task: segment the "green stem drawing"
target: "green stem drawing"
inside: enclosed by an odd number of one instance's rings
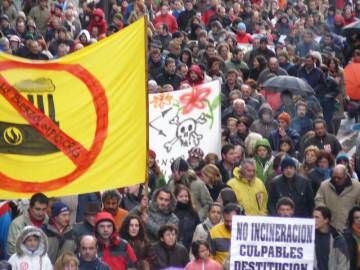
[[[207,99],[205,99],[206,103],[208,104],[210,115],[208,114],[205,115],[211,120],[210,125],[210,129],[212,129],[213,123],[214,122],[213,109],[209,100]]]

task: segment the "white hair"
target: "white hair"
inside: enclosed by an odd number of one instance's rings
[[[236,98],[233,102],[233,106],[235,106],[237,104],[245,106],[245,101],[243,99],[239,98],[237,100]]]

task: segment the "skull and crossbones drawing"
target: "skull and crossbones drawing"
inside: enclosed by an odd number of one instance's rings
[[[206,117],[203,112],[197,119],[189,118],[184,119],[180,123],[178,114],[168,122],[171,124],[177,125],[176,133],[174,138],[164,144],[164,147],[169,154],[173,146],[176,142],[180,141],[181,146],[189,147],[190,146],[198,146],[200,142],[204,135],[197,133],[197,124],[205,124],[207,121]]]

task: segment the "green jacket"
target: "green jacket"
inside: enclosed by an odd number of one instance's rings
[[[254,152],[254,156],[256,163],[256,176],[264,182],[265,182],[269,175],[273,175],[273,162],[274,158],[272,154],[272,150],[269,142],[267,139],[263,138],[256,141]],[[260,157],[257,154],[257,148],[261,146],[265,146],[268,150],[268,155],[266,159],[265,163],[261,161]]]

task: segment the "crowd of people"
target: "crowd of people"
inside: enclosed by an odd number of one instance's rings
[[[360,157],[349,156],[337,137],[343,119],[347,117],[360,122],[360,101],[347,95],[343,69],[348,63],[360,63],[360,31],[343,32],[343,27],[360,19],[360,2],[337,0],[197,0],[102,0],[98,1],[58,0],[2,0],[0,10],[0,51],[33,60],[49,60],[59,58],[90,45],[118,31],[144,16],[147,20],[148,54],[148,93],[160,93],[192,87],[213,80],[219,80],[221,84],[221,120],[222,128],[221,155],[206,153],[198,147],[189,148],[188,157],[179,157],[171,163],[171,179],[166,179],[155,152],[149,150],[148,183],[120,189],[51,199],[41,193],[34,194],[30,200],[0,201],[0,269],[39,270],[67,270],[71,269],[92,270],[120,270],[124,269],[159,270],[172,267],[189,270],[212,270],[229,269],[229,257],[232,219],[233,215],[248,215],[314,218],[316,230],[314,264],[316,270],[360,270],[360,175]],[[289,75],[305,80],[312,88],[315,94],[295,93],[289,88],[277,93],[263,87],[265,81],[280,75]]]

